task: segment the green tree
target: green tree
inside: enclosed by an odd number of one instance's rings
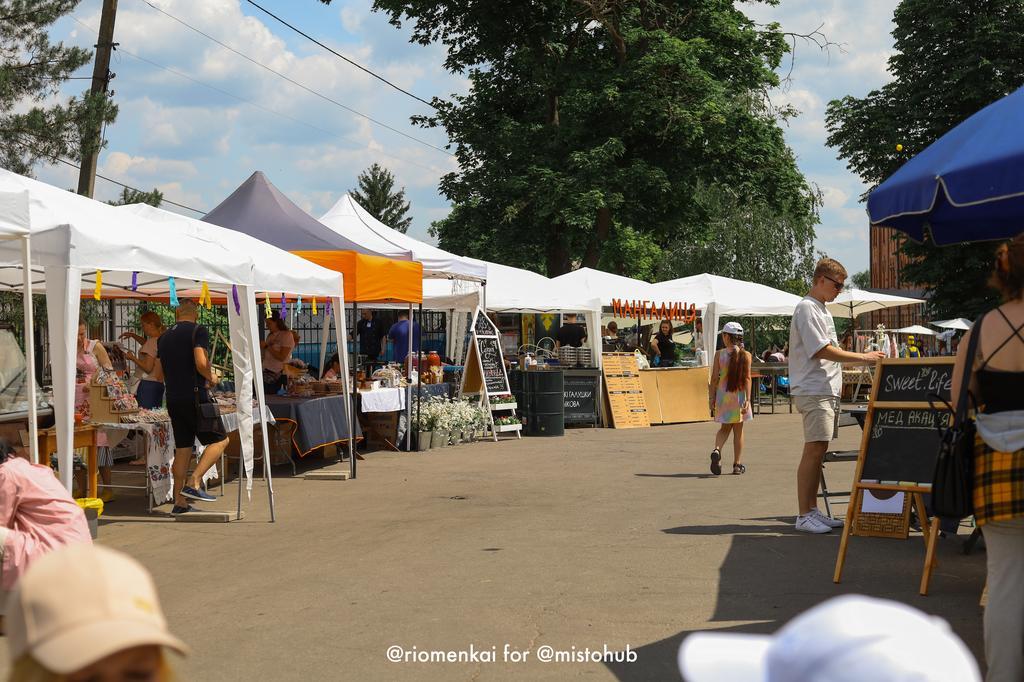
[[[871,287],[870,270],[866,270],[854,274],[850,279],[851,285],[859,289],[870,289]]]
[[[452,142],[460,170],[444,176],[439,189],[452,203],[451,214],[431,227],[443,247],[457,252],[558,275],[581,265],[646,277],[658,271],[665,253],[680,243],[710,240],[711,206],[692,199],[705,186],[730,187],[740,204],[756,203],[791,224],[814,225],[817,198],[797,168],[777,123],[794,111],[773,109],[765,93],[780,83],[775,72],[788,46],[777,25],[757,26],[728,0],[682,5],[664,0],[375,0],[374,8],[387,14],[392,24],[412,23],[412,40],[425,45],[440,40],[447,48],[446,69],[469,77],[470,93],[432,101],[436,112],[415,120],[427,126],[444,128]]]
[[[163,193],[155,188],[150,191],[146,191],[123,187],[120,195],[117,199],[108,201],[107,203],[114,206],[142,203],[156,207],[160,207],[163,200]]]
[[[828,142],[866,182],[877,185],[917,153],[974,112],[1024,85],[1024,5],[1014,0],[975,0],[971,2],[930,2],[926,0],[903,0],[894,12],[894,52],[887,66],[893,81],[861,98],[848,96],[830,103],[827,112]],[[943,247],[915,243],[898,235],[899,248],[909,257],[900,274],[906,283],[924,287],[930,296],[929,313],[937,317],[975,316],[995,303],[996,296],[984,285],[991,269],[993,246],[989,244],[965,244]],[[903,144],[903,152],[896,151],[896,144]]]
[[[663,280],[703,273],[710,273],[768,285],[804,295],[811,276],[815,259],[813,223],[818,215],[780,215],[763,201],[746,199],[729,188],[717,186],[700,190],[692,199],[703,205],[704,211],[711,219],[708,237],[673,244],[667,249],[658,269],[657,280]]]
[[[111,123],[118,111],[107,96],[86,94],[61,100],[60,88],[76,70],[90,62],[92,53],[84,49],[51,43],[46,31],[50,25],[76,8],[81,0],[0,0],[0,166],[27,175],[37,160],[61,157],[80,158],[83,151],[82,137],[99,123]]]
[[[409,215],[410,204],[405,198],[405,188],[395,191],[395,179],[392,173],[375,162],[371,167],[360,174],[357,179],[358,189],[350,190],[349,194],[368,212],[384,224],[404,234],[413,221]]]

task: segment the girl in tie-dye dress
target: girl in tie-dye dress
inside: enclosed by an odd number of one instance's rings
[[[751,354],[743,349],[743,327],[735,322],[729,322],[723,327],[722,336],[726,347],[717,353],[712,371],[713,379],[709,386],[709,397],[713,404],[715,421],[722,424],[715,438],[715,447],[711,454],[711,472],[716,475],[721,475],[721,449],[731,433],[733,437],[733,474],[744,474],[747,468],[741,462],[744,441],[743,430],[744,423],[752,419],[752,412],[749,400],[751,393]]]

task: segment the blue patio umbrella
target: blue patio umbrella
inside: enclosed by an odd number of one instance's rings
[[[973,114],[918,154],[870,193],[868,200],[868,211],[872,226],[891,227],[904,232],[915,241],[922,241],[928,229],[936,245],[1010,238],[1024,231],[1024,87]]]

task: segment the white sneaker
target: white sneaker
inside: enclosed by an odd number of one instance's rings
[[[813,515],[823,524],[832,528],[842,528],[845,523],[841,520],[832,518],[822,513],[819,509],[816,508],[811,511],[809,515]]]
[[[823,534],[828,533],[832,530],[829,526],[821,522],[813,513],[798,516],[795,525],[795,531],[814,534]]]

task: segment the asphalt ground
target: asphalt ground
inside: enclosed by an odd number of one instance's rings
[[[306,481],[286,467],[276,469],[277,523],[270,523],[265,487],[257,480],[243,520],[218,524],[181,523],[144,515],[142,497],[124,496],[109,506],[100,528],[100,542],[135,556],[153,572],[171,629],[192,646],[193,656],[174,663],[182,680],[615,680],[677,680],[676,653],[683,636],[698,630],[770,633],[802,611],[833,596],[853,592],[898,600],[946,618],[979,659],[982,651],[980,594],[984,583],[984,552],[960,553],[970,528],[940,542],[930,596],[917,596],[925,549],[919,533],[903,540],[852,537],[842,585],[831,582],[840,532],[818,537],[794,533],[795,473],[801,446],[799,415],[782,414],[760,416],[747,426],[746,475],[711,477],[707,462],[716,425],[693,424],[634,430],[572,429],[562,438],[535,438],[468,444],[420,453],[369,453],[352,481]],[[628,645],[635,662],[541,662],[545,654],[582,658],[586,649],[623,651]],[[853,464],[827,465],[831,488],[848,490]],[[856,449],[860,430],[845,428],[837,447]],[[233,509],[237,487],[228,486],[226,497],[209,507]],[[473,659],[477,660],[418,662],[419,656]],[[731,471],[731,445],[724,452],[725,471]],[[6,650],[0,647],[0,671],[7,666]]]

